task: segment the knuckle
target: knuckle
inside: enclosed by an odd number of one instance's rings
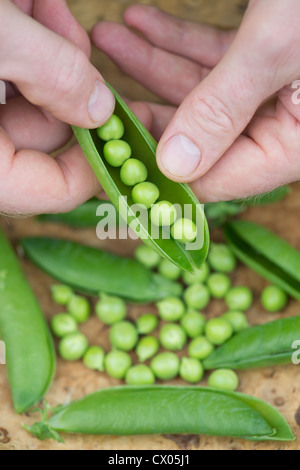
[[[235,128],[234,123],[227,105],[218,98],[211,96],[206,97],[198,97],[192,101],[191,107],[189,111],[189,120],[192,120],[191,126],[201,128],[207,133],[214,135],[217,133],[222,135],[231,132]]]

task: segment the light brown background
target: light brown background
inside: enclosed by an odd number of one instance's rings
[[[280,450],[300,449],[300,415],[297,424],[295,416],[300,404],[300,366],[292,366],[285,367],[277,367],[256,371],[239,372],[241,392],[248,393],[267,401],[281,411],[290,424],[297,437],[295,443],[250,443],[246,441],[202,436],[142,436],[136,437],[80,436],[64,435],[65,444],[60,444],[50,441],[44,443],[28,435],[21,427],[22,422],[30,424],[39,419],[38,415],[17,416],[13,411],[5,367],[0,365],[0,450],[19,449],[59,450],[72,449],[117,450],[121,449],[136,450],[146,449],[165,450],[191,449],[206,450],[263,450],[267,449]],[[206,22],[228,28],[239,24],[246,1],[241,0],[150,0],[138,2],[159,6],[163,9],[184,18]],[[80,363],[70,364],[59,360],[55,381],[48,394],[47,398],[52,406],[79,398],[98,389],[117,384],[117,380],[109,380],[105,374],[88,371]],[[285,201],[268,208],[260,208],[249,210],[245,217],[262,223],[276,231],[300,250],[300,187],[295,185],[293,193]],[[50,224],[42,226],[33,220],[15,220],[1,219],[0,223],[14,244],[22,236],[41,234],[66,237],[86,243],[99,244],[95,237],[94,231],[78,231],[60,228]],[[116,0],[69,0],[70,7],[75,15],[88,31],[99,19],[121,21],[123,9],[135,2]],[[246,283],[254,289],[256,301],[249,313],[250,324],[265,322],[286,315],[299,315],[300,310],[298,302],[291,301],[284,314],[271,316],[263,312],[258,301],[259,294],[265,283],[260,277],[243,267],[239,267],[238,271],[232,278],[237,285]],[[123,76],[101,53],[94,51],[92,60],[101,70],[104,76],[122,93],[134,99],[151,99],[151,95],[139,86],[132,87],[131,80]],[[22,259],[22,265],[48,319],[61,310],[50,300],[49,287],[54,282],[26,260]],[[108,348],[107,330],[93,317],[82,329],[88,336],[92,343],[101,344]],[[101,242],[101,246],[121,254],[131,254],[135,246],[134,242],[111,242]],[[214,302],[206,312],[209,317],[224,313],[225,305],[221,302]],[[132,319],[138,316],[145,308],[131,305],[129,314]],[[220,234],[215,232],[214,237],[219,240]],[[145,310],[156,311],[151,306]],[[171,383],[181,383],[177,380]]]

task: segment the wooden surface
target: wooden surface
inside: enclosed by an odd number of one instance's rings
[[[40,418],[37,414],[19,416],[13,411],[5,367],[0,365],[0,450],[24,449],[47,450],[85,449],[90,450],[118,450],[122,449],[135,450],[170,450],[187,449],[210,450],[291,450],[300,448],[300,366],[291,365],[286,367],[276,367],[260,370],[240,372],[240,391],[261,398],[277,408],[289,422],[298,439],[292,443],[251,443],[246,441],[202,436],[149,436],[127,437],[63,435],[66,444],[58,444],[52,441],[41,442],[27,434],[21,427],[21,423],[31,424]],[[55,380],[47,396],[49,403],[53,406],[73,400],[99,389],[118,384],[117,380],[109,379],[105,374],[89,371],[80,363],[71,364],[59,360]],[[203,21],[228,27],[236,26],[240,20],[242,7],[245,3],[241,0],[157,0],[140,2],[157,5],[170,12],[189,19]],[[51,236],[60,236],[90,244],[98,245],[120,254],[131,254],[137,243],[130,241],[117,241],[99,242],[96,238],[94,230],[75,231],[50,224],[42,225],[33,220],[15,220],[1,219],[0,224],[15,245],[20,237],[41,234]],[[300,186],[296,185],[293,192],[285,201],[267,208],[257,208],[249,210],[244,217],[259,222],[273,229],[300,250]],[[69,4],[78,19],[88,30],[97,20],[104,19],[120,21],[123,9],[133,2],[117,0],[70,0]],[[237,285],[247,284],[252,287],[255,293],[255,303],[249,313],[249,320],[252,325],[291,315],[300,315],[299,303],[291,301],[283,314],[271,315],[263,312],[259,302],[259,294],[266,283],[257,275],[241,265],[233,276],[233,282]],[[20,258],[27,276],[42,306],[45,315],[48,320],[62,309],[53,304],[50,297],[50,285],[55,282],[25,259]],[[140,87],[132,87],[129,79],[122,76],[102,54],[94,52],[93,61],[99,67],[107,79],[117,86],[118,90],[132,98],[140,99],[152,97]],[[103,327],[96,318],[92,317],[82,329],[91,342],[109,348],[107,328]],[[222,301],[211,303],[205,313],[210,317],[222,314],[226,308]],[[144,311],[155,311],[155,307],[130,306],[129,317],[134,319]],[[217,231],[213,235],[216,240],[220,240],[220,235]],[[181,383],[179,379],[170,383]],[[202,383],[206,384],[206,376]]]

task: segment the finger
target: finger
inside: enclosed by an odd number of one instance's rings
[[[176,108],[171,106],[162,105],[151,103],[147,103],[147,107],[148,106],[152,113],[152,124],[150,130],[154,138],[158,141],[161,137],[167,126],[173,117],[176,111]]]
[[[92,32],[92,39],[95,45],[110,57],[124,72],[140,82],[156,94],[176,105],[180,104],[186,95],[209,73],[209,69],[205,68],[191,61],[152,46],[145,40],[128,30],[125,26],[107,22],[102,22],[95,26]]]
[[[186,21],[164,12],[152,6],[140,5],[132,5],[124,12],[124,19],[127,25],[134,28],[142,33],[154,45],[164,49],[195,61],[207,67],[214,67],[221,59],[227,50],[231,43],[236,31],[225,31],[205,25],[201,25],[191,22]]]
[[[150,108],[146,103],[140,102],[129,102],[128,104],[130,108],[132,111],[147,129],[150,131],[152,127],[153,121],[153,115]]]

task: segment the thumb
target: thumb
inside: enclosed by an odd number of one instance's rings
[[[90,63],[84,52],[66,39],[43,26],[32,18],[21,12],[17,7],[7,0],[1,0],[0,15],[1,36],[0,57],[0,78],[14,82],[20,91],[31,103],[43,107],[57,118],[70,124],[88,128],[95,128],[107,121],[113,112],[115,101],[112,93],[105,84],[101,75]]]

